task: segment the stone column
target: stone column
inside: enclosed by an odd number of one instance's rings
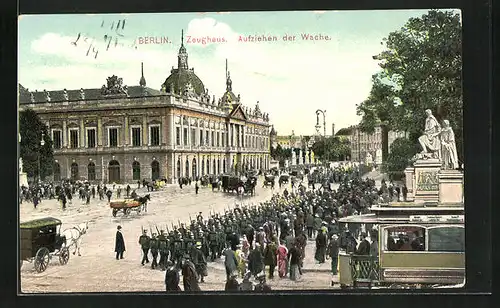
[[[168,129],[167,124],[168,123],[167,116],[163,116],[161,117],[160,136],[160,145],[164,145],[167,144],[167,136],[166,132],[172,129]],[[148,133],[149,135],[149,130]],[[148,141],[149,143],[149,140]]]
[[[145,116],[143,116],[142,131],[142,139],[141,143],[143,146],[147,146],[148,144],[148,137],[149,131],[148,133],[147,117]],[[161,145],[161,141],[160,139],[160,143]]]
[[[68,129],[67,128],[67,121],[65,120],[63,120],[63,125],[62,131],[63,129],[62,135],[63,143],[62,141],[62,146],[63,148],[67,148],[68,144],[68,140],[67,133]]]
[[[412,167],[408,167],[404,170],[405,176],[405,183],[408,190],[407,197],[407,201],[409,202],[414,201],[415,184],[414,179],[414,168]]]
[[[96,135],[97,141],[97,146],[101,147],[102,145],[103,147],[103,143],[102,126],[102,121],[101,117],[98,117],[97,122],[97,137]]]
[[[85,146],[85,142],[86,136],[85,132],[84,119],[80,119],[80,131],[79,135],[80,139],[80,147],[84,148]]]

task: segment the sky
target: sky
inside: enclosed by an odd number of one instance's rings
[[[216,99],[225,93],[225,63],[227,58],[234,93],[241,96],[241,103],[253,109],[258,100],[261,111],[266,112],[279,135],[309,135],[315,133],[316,109],[325,110],[327,134],[331,133],[332,122],[336,130],[356,124],[361,120],[356,114],[356,106],[368,97],[371,86],[371,76],[381,69],[372,57],[383,50],[382,40],[391,32],[399,30],[412,17],[420,17],[429,10],[394,10],[390,11],[305,11],[275,12],[183,13],[125,14],[23,15],[19,17],[19,39],[18,78],[20,84],[32,91],[90,88],[100,88],[109,76],[116,75],[128,86],[138,85],[141,75],[141,62],[144,62],[144,74],[148,87],[159,90],[173,67],[177,67],[177,55],[181,40],[181,30],[184,30],[184,43],[189,55],[188,64]],[[239,41],[253,35],[277,36],[277,41]],[[331,39],[305,40],[301,37],[306,34],[322,36]],[[157,44],[145,44],[145,37],[154,37]],[[283,40],[283,36],[295,36],[295,41]],[[216,40],[200,44],[205,36]],[[104,35],[113,38],[108,48]],[[88,56],[89,42],[93,42]],[[116,30],[119,20],[121,26]]]

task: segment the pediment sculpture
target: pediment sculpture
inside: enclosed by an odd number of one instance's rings
[[[33,104],[35,101],[34,93],[32,92],[30,92],[30,99]]]
[[[69,96],[67,91],[65,88],[63,91],[63,96],[64,100],[68,101],[69,100]]]
[[[83,88],[81,88],[80,91],[80,97],[82,100],[85,99],[85,93]]]
[[[45,90],[44,91],[45,97],[47,102],[50,102],[51,101],[50,92],[49,92]]]
[[[123,81],[123,79],[118,77],[115,75],[112,76],[107,78],[107,84],[102,86],[101,90],[103,95],[123,94],[127,94],[126,91],[126,86],[124,90]]]
[[[257,101],[255,108],[254,114],[256,117],[260,117],[262,115],[261,111],[259,107],[259,101]]]

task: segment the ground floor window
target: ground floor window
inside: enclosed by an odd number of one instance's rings
[[[136,181],[141,179],[141,176],[140,163],[136,161],[134,161],[132,165],[133,180]]]

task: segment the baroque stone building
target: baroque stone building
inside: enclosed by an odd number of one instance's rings
[[[227,72],[225,92],[217,101],[215,95],[211,96],[201,80],[188,65],[188,54],[182,40],[178,55],[178,64],[164,82],[160,91],[147,87],[142,66],[139,86],[126,87],[121,78],[112,75],[101,88],[72,90],[33,92],[19,85],[19,110],[31,108],[46,122],[54,144],[54,181],[64,178],[81,179],[111,183],[134,182],[138,180],[164,178],[174,183],[180,177],[194,177],[203,175],[245,171],[251,169],[268,169],[270,160],[270,132],[269,115],[260,111],[259,102],[252,108],[244,107],[239,96],[233,93],[231,75]]]
[[[370,134],[362,131],[356,126],[352,126],[348,128],[350,133],[349,137],[351,148],[351,160],[361,162],[365,161],[368,152],[374,160],[378,163],[382,163],[382,130],[380,126],[376,126],[374,133]],[[389,153],[390,151],[390,147],[394,141],[398,138],[407,138],[407,133],[399,131],[388,131],[388,141]]]

